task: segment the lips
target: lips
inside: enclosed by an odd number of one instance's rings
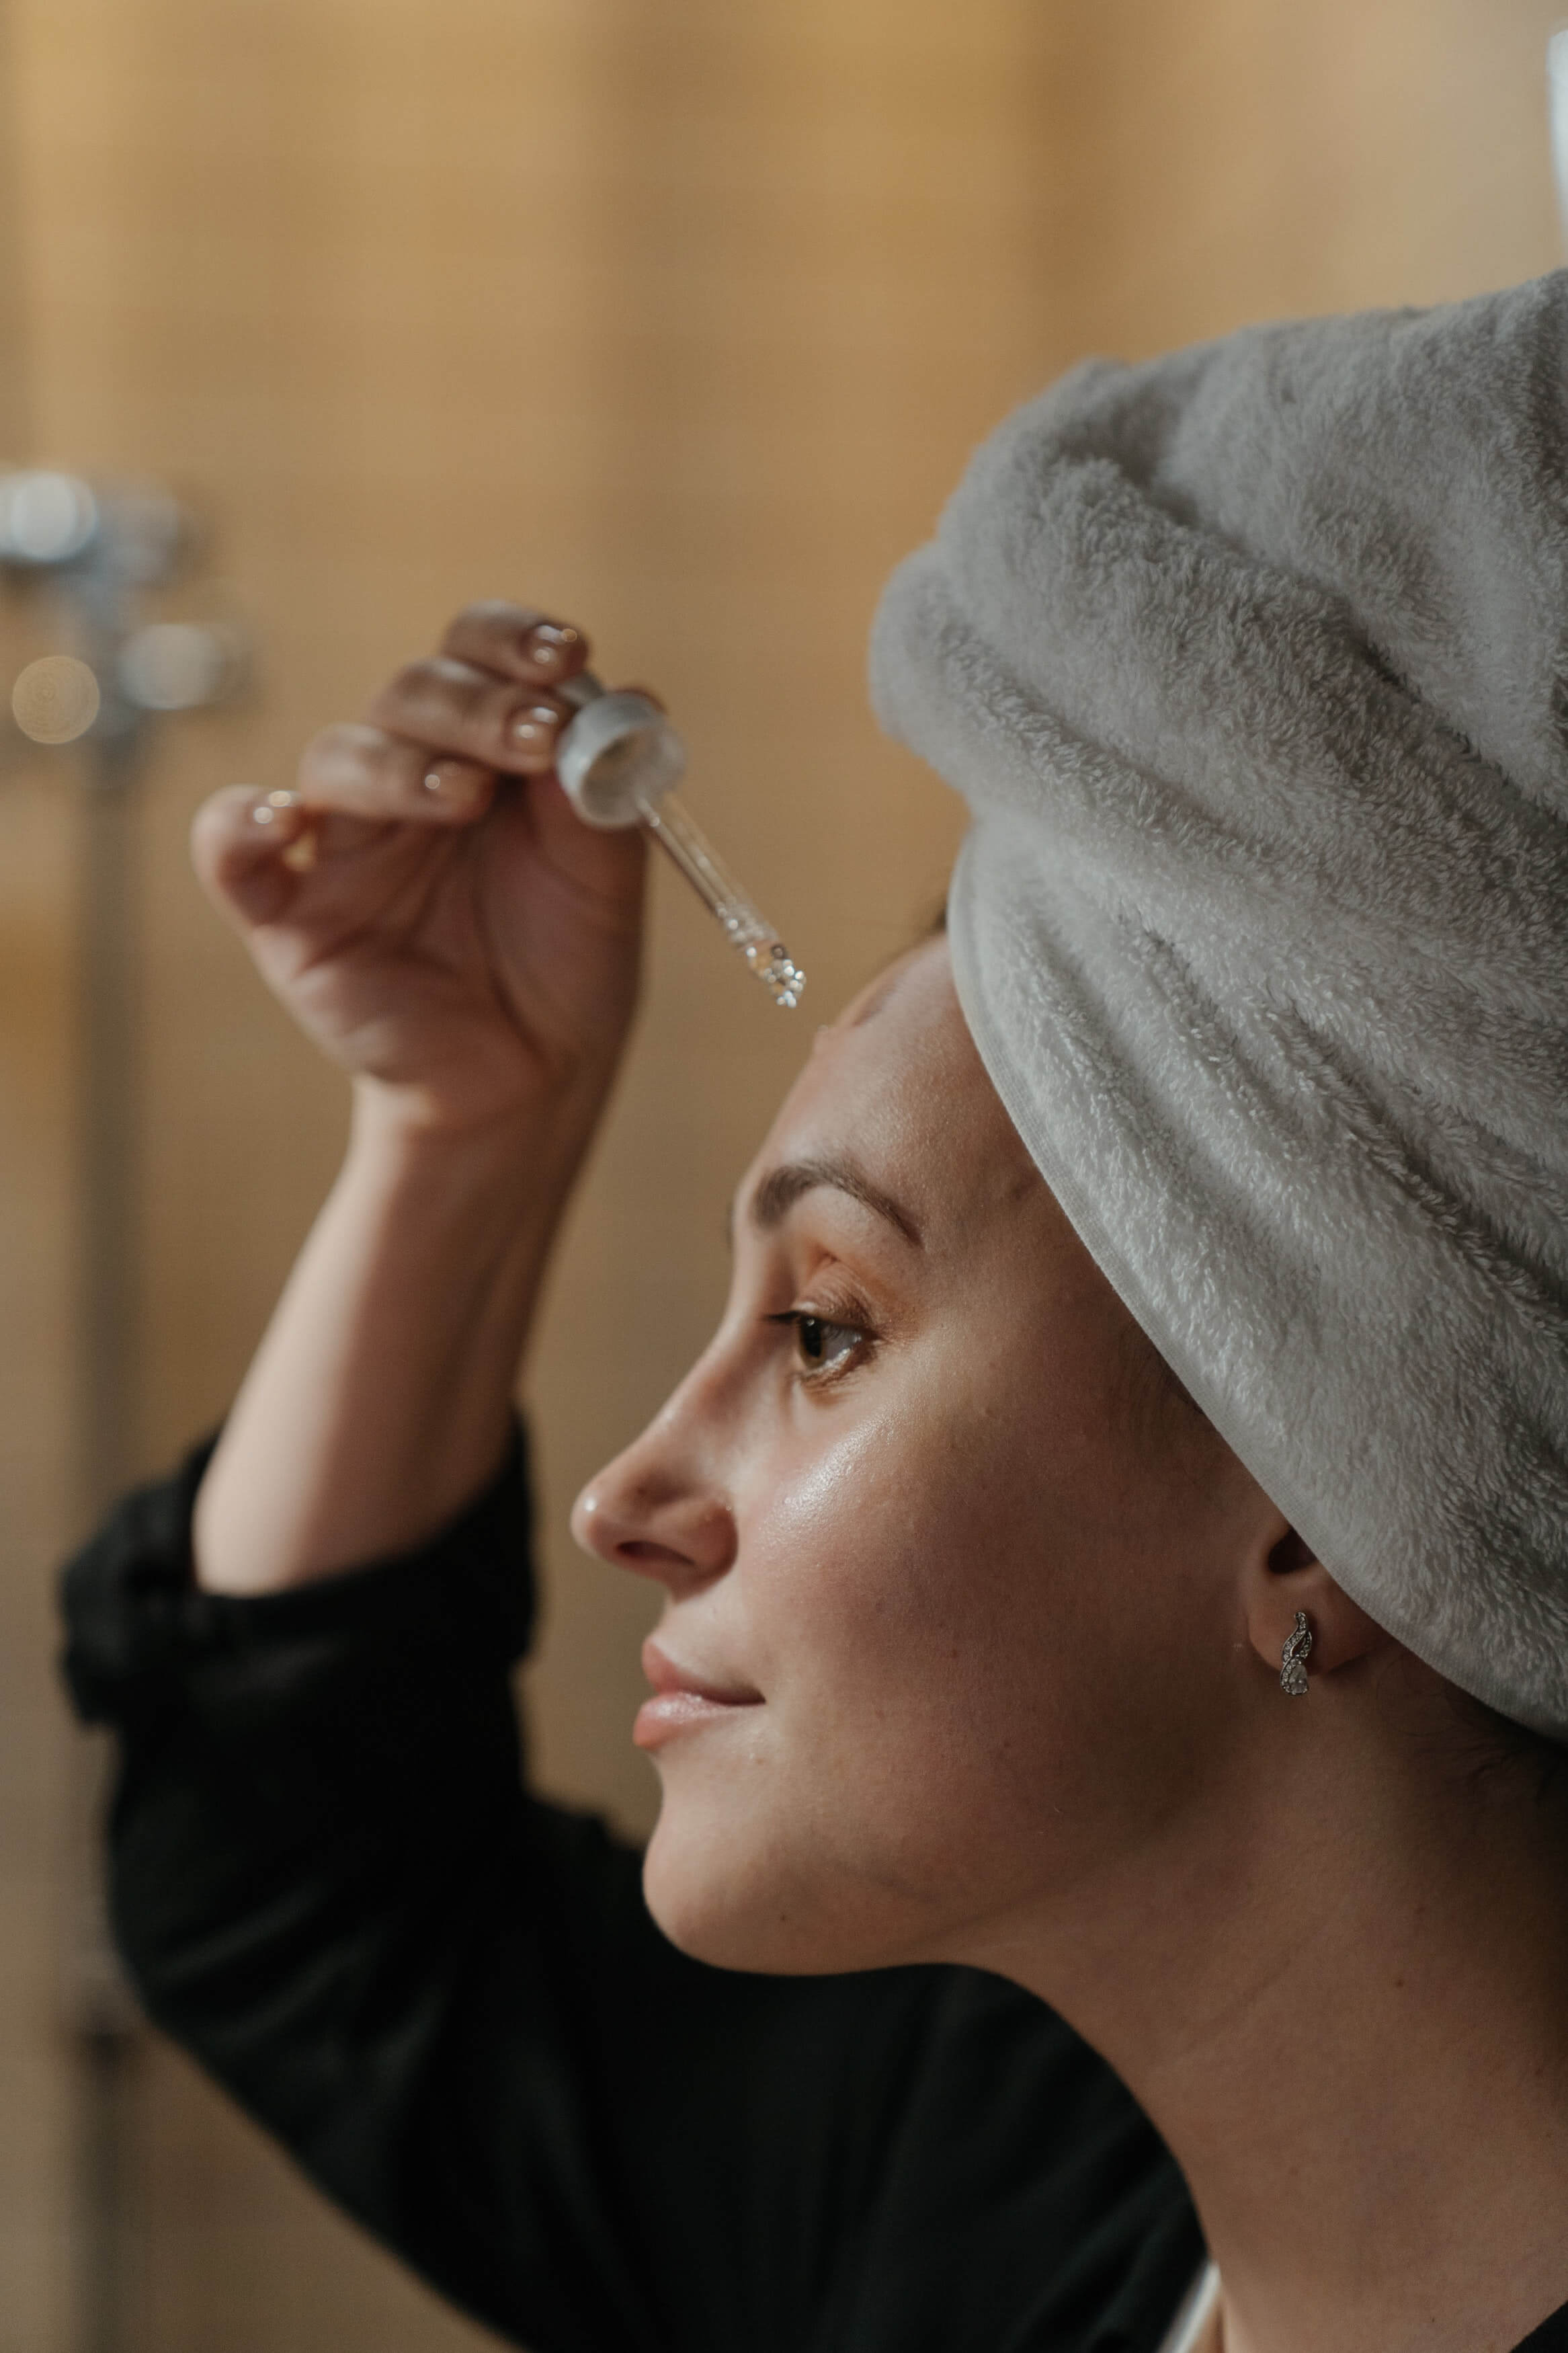
[[[673,1661],[651,1637],[642,1648],[642,1666],[655,1694],[639,1709],[633,1730],[634,1744],[646,1750],[655,1749],[679,1735],[716,1722],[731,1719],[741,1711],[763,1704],[762,1694],[750,1686],[722,1682]]]

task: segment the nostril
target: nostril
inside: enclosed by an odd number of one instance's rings
[[[735,1537],[731,1512],[716,1498],[690,1492],[668,1481],[621,1475],[616,1467],[580,1493],[572,1515],[572,1534],[581,1549],[627,1572],[662,1579],[675,1588],[722,1574],[734,1559]]]
[[[614,1546],[614,1557],[629,1568],[643,1568],[655,1570],[673,1568],[686,1570],[695,1566],[688,1556],[672,1548],[648,1540],[625,1539]]]

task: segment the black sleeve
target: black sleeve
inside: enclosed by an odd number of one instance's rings
[[[712,1971],[672,1950],[645,1912],[637,1857],[592,1820],[531,1799],[522,1783],[510,1672],[529,1637],[528,1510],[521,1440],[498,1480],[460,1519],[416,1554],[254,1601],[201,1594],[190,1575],[189,1514],[205,1456],[127,1502],[67,1573],[68,1675],[80,1713],[118,1726],[123,1760],[110,1827],[115,1932],[146,2006],[344,2207],[470,2313],[539,2353],[1149,2353],[1198,2262],[1197,2231],[1170,2158],[1108,2069],[1042,2005],[995,1979],[956,1969],[788,1981]]]
[[[1568,2353],[1568,2306],[1564,2306],[1541,2325],[1516,2349],[1516,2353]]]

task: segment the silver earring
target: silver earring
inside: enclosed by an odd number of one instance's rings
[[[1295,1624],[1283,1647],[1280,1684],[1286,1695],[1293,1697],[1306,1696],[1309,1691],[1309,1680],[1305,1663],[1313,1647],[1314,1634],[1306,1612],[1298,1609],[1295,1618]]]

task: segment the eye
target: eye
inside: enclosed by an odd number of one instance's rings
[[[816,1310],[802,1307],[768,1316],[765,1320],[773,1324],[794,1326],[799,1370],[806,1379],[830,1377],[849,1368],[869,1345],[871,1335],[861,1326],[832,1319]]]

